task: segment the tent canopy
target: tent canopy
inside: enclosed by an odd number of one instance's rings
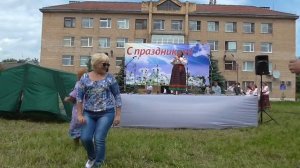
[[[23,64],[23,65],[15,67],[5,70],[0,73],[0,113],[19,114],[25,115],[28,114],[35,114],[39,115],[48,114],[57,118],[65,120],[69,120],[71,117],[72,104],[66,103],[63,102],[64,97],[67,96],[74,86],[76,81],[76,75],[74,74],[47,68],[31,64]]]

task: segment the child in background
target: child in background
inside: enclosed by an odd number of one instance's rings
[[[83,74],[87,72],[87,69],[80,69],[77,73],[77,81],[73,90],[69,95],[68,97],[65,97],[64,101],[67,102],[71,103],[73,104],[72,113],[72,117],[69,130],[69,134],[74,141],[75,144],[78,145],[79,145],[80,134],[81,130],[81,125],[78,120],[77,117],[76,99],[77,92],[78,82]]]

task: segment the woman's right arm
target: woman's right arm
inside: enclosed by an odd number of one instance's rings
[[[86,75],[83,75],[78,83],[78,86],[76,87],[77,91],[76,99],[77,103],[76,102],[77,114],[77,118],[80,123],[85,123],[85,119],[83,115],[83,100],[85,93],[84,76]]]
[[[83,110],[82,106],[83,108],[83,103],[81,102],[77,102],[76,106],[77,110],[77,116],[78,120],[81,124],[84,123],[85,123],[85,119],[83,115]]]

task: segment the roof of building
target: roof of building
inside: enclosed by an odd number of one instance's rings
[[[292,18],[297,19],[298,17],[297,15],[288,13],[281,12],[273,10],[272,10],[268,7],[245,6],[239,5],[197,5],[197,8],[195,13],[199,14],[212,15],[232,15],[244,17],[246,16],[259,17],[266,17],[285,18]]]
[[[224,16],[247,17],[263,17],[295,19],[299,17],[294,14],[281,12],[269,9],[268,7],[245,6],[239,5],[214,5],[200,4],[196,4],[196,11],[189,14],[195,15],[218,16]],[[67,4],[45,7],[40,9],[41,12],[95,12],[116,13],[142,13],[142,3],[134,2],[111,2],[89,1],[79,2],[75,1],[75,2]]]
[[[90,1],[87,1],[83,2],[78,2],[60,5],[55,6],[45,7],[41,9],[41,12],[73,12],[78,11],[85,12],[83,11],[92,12],[98,11],[105,12],[141,12],[141,7],[142,3],[128,2],[108,2]]]

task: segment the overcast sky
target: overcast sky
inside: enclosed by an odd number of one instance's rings
[[[34,58],[40,59],[42,14],[39,10],[40,8],[48,6],[65,4],[70,2],[67,0],[0,0],[0,61],[4,59],[11,58],[17,59]],[[267,6],[274,10],[300,15],[300,10],[298,9],[300,5],[300,0],[217,0],[217,4],[240,5]],[[297,21],[297,51],[296,55],[300,57],[300,18]],[[199,4],[208,4],[209,0],[189,0],[189,2],[195,2]],[[124,1],[141,2],[141,0],[122,0]],[[187,0],[182,0],[180,1],[184,2]],[[110,1],[108,0],[101,0],[104,1]],[[121,0],[118,1],[122,2]]]

